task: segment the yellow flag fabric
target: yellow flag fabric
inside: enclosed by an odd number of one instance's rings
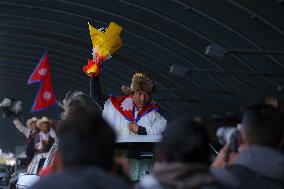
[[[104,32],[99,29],[94,28],[94,27],[89,24],[89,29],[93,47],[96,51],[100,57],[106,57],[109,55],[111,55],[117,51],[122,45],[122,41],[120,37],[120,33],[122,32],[123,28],[117,24],[113,22],[112,21],[106,31]]]

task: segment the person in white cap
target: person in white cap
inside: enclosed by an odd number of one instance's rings
[[[26,127],[23,125],[19,118],[15,118],[13,121],[14,124],[18,130],[26,136],[26,138],[28,138],[34,133],[39,131],[39,130],[36,125],[36,122],[39,120],[35,117],[31,117],[33,118],[28,119],[26,123]]]
[[[27,162],[30,162],[35,154],[35,147],[34,143],[36,136],[39,131],[39,130],[36,125],[36,122],[39,120],[35,117],[31,117],[33,118],[28,119],[26,123],[26,127],[23,125],[19,118],[15,118],[13,121],[14,124],[19,131],[25,135],[27,139],[26,154],[28,158]]]
[[[36,124],[40,131],[37,135],[35,141],[35,147],[38,153],[44,152],[48,152],[52,145],[55,141],[56,140],[56,136],[53,136],[55,135],[51,133],[51,121],[45,116],[38,120]]]

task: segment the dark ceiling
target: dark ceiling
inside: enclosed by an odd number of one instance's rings
[[[232,114],[238,112],[241,107],[266,95],[274,96],[283,100],[284,96],[281,91],[284,85],[284,56],[276,55],[264,55],[230,54],[219,60],[205,56],[204,52],[206,45],[215,44],[230,48],[236,48],[276,50],[284,50],[284,0],[240,0],[145,0],[141,1],[125,0],[0,0],[0,97],[8,96],[16,98],[24,102],[25,118],[32,116],[29,112],[39,86],[35,84],[28,86],[26,82],[40,58],[44,50],[48,50],[54,88],[57,98],[62,98],[68,90],[78,89],[88,93],[89,89],[88,79],[82,71],[82,67],[91,56],[91,50],[92,46],[88,30],[88,22],[98,28],[107,26],[112,20],[125,28],[122,34],[124,45],[109,61],[105,62],[104,71],[102,78],[102,86],[105,93],[121,94],[120,88],[122,84],[129,84],[132,73],[136,71],[144,71],[150,73],[159,86],[154,98],[160,102],[164,115],[170,119],[177,115],[184,114],[206,116]],[[24,137],[15,130],[10,119],[0,121],[0,148],[12,150],[14,146],[24,144]],[[181,65],[191,70],[187,77],[177,77],[169,74],[170,66],[174,64]],[[46,114],[56,119],[57,110],[51,109],[35,116]]]

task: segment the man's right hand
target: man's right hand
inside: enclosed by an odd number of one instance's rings
[[[14,118],[13,123],[16,125],[22,124],[20,120],[18,118]]]
[[[234,163],[236,158],[237,158],[238,154],[239,153],[233,152],[229,152],[227,143],[220,151],[217,157],[211,165],[211,167],[216,168],[222,168],[226,166],[226,165],[230,165]]]
[[[135,123],[130,122],[128,126],[129,126],[129,128],[133,133],[137,134],[139,125]]]

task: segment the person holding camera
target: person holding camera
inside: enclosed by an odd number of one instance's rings
[[[227,186],[235,188],[259,188],[257,189],[266,188],[264,189],[273,188],[284,188],[284,155],[279,151],[283,141],[284,125],[284,118],[281,111],[269,105],[260,104],[251,106],[246,109],[243,115],[240,129],[239,130],[239,148],[238,152],[233,152],[229,149],[230,144],[226,144],[221,150],[218,156],[211,166],[211,171],[218,181]]]
[[[218,189],[223,188],[209,171],[209,161],[210,157],[209,153],[208,136],[207,132],[204,126],[193,121],[188,117],[181,117],[175,119],[169,123],[161,141],[156,148],[157,161],[153,168],[153,174],[145,175],[135,187],[135,189],[212,189]]]

